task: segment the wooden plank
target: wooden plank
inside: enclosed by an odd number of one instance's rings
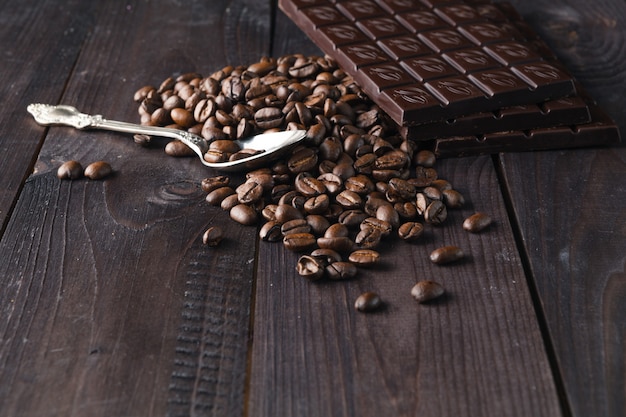
[[[2,58],[0,62],[0,94],[3,104],[3,112],[0,125],[0,165],[2,172],[0,176],[0,234],[4,229],[10,213],[26,177],[31,174],[36,156],[43,139],[42,130],[33,125],[31,116],[26,113],[26,106],[34,100],[56,102],[62,94],[66,81],[73,66],[99,6],[95,3],[76,1],[65,2],[61,8],[56,1],[25,1],[20,3],[3,1],[0,19],[0,44],[2,48]]]
[[[532,271],[540,298],[573,416],[622,416],[626,405],[624,398],[626,322],[622,308],[626,303],[626,227],[626,207],[623,201],[626,190],[623,179],[626,174],[626,152],[622,149],[541,153],[537,154],[506,155],[501,158]]]
[[[472,200],[466,208],[451,213],[450,224],[440,228],[430,228],[422,243],[409,244],[393,239],[383,245],[384,266],[363,271],[353,281],[312,283],[300,278],[289,265],[295,265],[297,254],[288,253],[279,245],[261,244],[256,296],[249,407],[256,415],[347,416],[411,415],[430,416],[542,416],[561,415],[560,406],[528,290],[490,157],[440,161],[439,173]],[[418,305],[408,294],[414,283],[422,278],[442,282],[449,294],[444,300],[428,305]],[[435,266],[427,259],[431,250],[446,244],[457,244],[470,255],[467,261],[457,265]],[[463,218],[477,209],[488,211],[496,220],[494,228],[473,236],[460,228]],[[352,306],[357,296],[364,291],[376,291],[388,303],[383,311],[368,315],[356,312]]]
[[[506,155],[501,156],[503,170],[546,321],[563,385],[573,416],[623,416],[626,405],[624,398],[626,321],[622,312],[626,301],[626,284],[624,272],[626,262],[625,195],[624,183],[626,154],[621,146],[615,149],[605,149]],[[605,0],[591,3],[584,1],[549,1],[519,2],[520,9],[568,67],[619,125],[623,137],[626,130],[625,106],[626,84],[623,76],[626,70],[622,52],[626,20],[626,4],[619,1]]]
[[[209,207],[199,186],[201,179],[214,173],[195,160],[168,158],[161,149],[140,149],[128,135],[57,127],[49,129],[37,165],[37,172],[26,183],[0,245],[0,274],[3,284],[0,303],[0,415],[78,415],[93,416],[130,415],[242,415],[250,301],[255,253],[256,229],[234,224],[220,208]],[[269,50],[269,27],[269,5],[251,1],[188,3],[154,2],[102,3],[61,100],[86,112],[118,120],[139,121],[132,93],[143,84],[159,83],[168,76],[194,70],[208,74],[230,63],[254,62]],[[58,181],[55,167],[69,158],[86,163],[104,159],[112,164],[116,174],[104,181]],[[200,240],[205,228],[218,223],[228,236],[219,248],[207,249]],[[42,135],[44,128],[32,129]]]

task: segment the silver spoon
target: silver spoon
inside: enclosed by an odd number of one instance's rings
[[[284,131],[257,135],[233,141],[242,149],[251,149],[261,151],[248,157],[238,160],[219,163],[211,163],[204,160],[204,156],[209,146],[208,140],[185,131],[169,128],[149,126],[117,121],[107,120],[100,115],[90,115],[79,112],[76,108],[66,105],[52,105],[35,103],[28,105],[27,109],[40,125],[65,125],[80,129],[91,128],[116,131],[135,134],[143,134],[177,139],[184,143],[196,153],[204,165],[221,171],[237,171],[256,168],[277,157],[297,144],[305,138],[306,131],[300,130]]]

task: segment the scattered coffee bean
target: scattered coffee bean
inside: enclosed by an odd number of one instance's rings
[[[489,226],[492,222],[491,217],[485,213],[481,212],[477,212],[465,219],[463,223],[463,229],[473,233],[477,233],[483,230]]]
[[[104,178],[108,176],[113,172],[112,168],[110,164],[104,161],[97,161],[92,163],[85,168],[84,175],[88,178],[94,180],[99,180]]]
[[[203,235],[202,239],[204,244],[208,246],[213,247],[217,246],[222,240],[224,236],[223,231],[220,227],[216,226],[212,226],[207,229]]]
[[[464,253],[460,247],[450,245],[438,248],[432,251],[430,255],[430,259],[433,263],[438,264],[446,264],[456,262],[464,258]]]
[[[443,295],[445,291],[443,287],[439,283],[432,281],[428,280],[424,280],[416,283],[411,290],[411,294],[415,300],[420,303],[424,303],[439,297]]]
[[[304,255],[299,258],[296,267],[296,269],[299,275],[309,280],[314,281],[318,280],[324,276],[325,270],[324,262],[314,256]]]
[[[57,173],[57,177],[60,179],[68,179],[72,180],[80,178],[84,175],[84,171],[82,166],[79,162],[74,160],[71,160],[64,163],[58,168]]]
[[[348,260],[353,263],[359,266],[370,266],[378,263],[380,259],[380,254],[376,251],[369,249],[359,249],[350,253]]]
[[[177,157],[186,157],[190,156],[195,155],[194,151],[182,142],[178,140],[172,140],[166,144],[165,149],[165,153],[170,156]]]
[[[366,292],[357,297],[354,305],[355,309],[361,312],[372,312],[378,309],[383,305],[382,300],[379,295],[374,292]]]
[[[230,217],[237,222],[244,225],[256,225],[258,218],[257,212],[253,208],[248,205],[244,204],[239,204],[230,209]]]
[[[326,274],[330,279],[335,280],[342,280],[354,278],[357,274],[357,268],[353,263],[344,261],[340,261],[338,262],[334,262],[330,264],[325,268]]]

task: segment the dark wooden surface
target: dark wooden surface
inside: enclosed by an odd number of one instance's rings
[[[221,209],[208,206],[198,183],[211,173],[196,160],[167,158],[160,149],[138,148],[127,135],[37,126],[24,109],[31,102],[66,103],[116,120],[139,121],[132,95],[143,84],[157,84],[170,75],[190,71],[210,73],[226,65],[251,63],[266,55],[320,52],[270,1],[162,2],[25,1],[0,3],[0,89],[3,99],[0,139],[0,416],[244,416],[626,416],[626,153],[623,147],[526,153],[441,160],[437,166],[441,176],[451,181],[470,201],[463,209],[452,213],[451,226],[430,230],[423,242],[411,245],[393,241],[383,250],[384,264],[348,282],[312,284],[298,277],[292,268],[297,256],[279,246],[258,241],[256,228],[234,224]],[[625,65],[623,52],[626,5],[620,1],[533,1],[514,3],[625,133]],[[56,167],[67,159],[111,161],[116,175],[103,182],[57,180]],[[449,291],[445,300],[422,307],[408,296],[413,282],[424,277],[441,281]],[[431,249],[452,241],[471,253],[468,261],[445,268],[432,266],[426,257]],[[383,311],[368,316],[354,312],[352,302],[363,290],[376,290],[388,303]],[[469,235],[459,228],[462,219],[475,210],[487,210],[497,221],[485,234]],[[224,226],[228,237],[218,248],[208,249],[200,242],[203,231],[211,224]]]

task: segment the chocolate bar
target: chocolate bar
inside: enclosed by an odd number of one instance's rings
[[[573,78],[556,62],[547,59],[537,52],[537,38],[528,36],[529,28],[511,23],[505,19],[498,22],[497,17],[506,16],[500,9],[476,5],[420,0],[364,0],[332,2],[328,0],[279,0],[279,6],[324,52],[333,58],[398,125],[406,126],[447,120],[475,112],[492,111],[505,107],[544,101],[573,95],[575,91]]]
[[[620,142],[620,132],[616,125],[604,111],[592,102],[588,107],[591,114],[591,122],[583,124],[570,126],[561,126],[533,129],[526,131],[512,131],[491,133],[475,136],[458,136],[438,139],[427,142],[420,142],[423,149],[430,149],[439,157],[455,157],[503,152],[514,152],[540,150],[575,148],[581,147],[614,145]]]
[[[402,137],[418,141],[456,136],[479,135],[488,133],[517,130],[527,130],[531,129],[567,125],[583,124],[590,121],[590,113],[586,102],[579,95],[560,99],[546,101],[541,103],[507,107],[491,112],[482,112],[447,120],[443,122],[433,123],[411,126],[399,126]]]

